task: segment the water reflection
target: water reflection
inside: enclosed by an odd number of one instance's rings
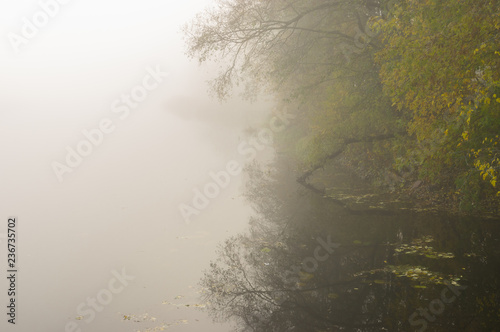
[[[208,304],[206,309],[215,321],[236,321],[240,331],[407,331],[494,330],[500,324],[498,287],[499,253],[499,222],[492,220],[481,220],[395,210],[390,213],[360,213],[298,184],[289,160],[281,156],[272,165],[262,166],[254,163],[247,168],[248,180],[246,195],[255,210],[247,233],[229,238],[219,248],[217,260],[213,261],[200,283],[203,288],[203,302]]]

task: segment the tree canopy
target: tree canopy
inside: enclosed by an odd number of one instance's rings
[[[497,214],[499,204],[498,175],[500,164],[499,142],[500,122],[500,1],[448,0],[444,1],[426,0],[322,0],[318,1],[292,0],[253,1],[249,0],[220,0],[184,27],[189,55],[202,62],[219,61],[220,73],[211,83],[212,92],[224,100],[236,85],[242,84],[248,97],[262,91],[274,94],[279,108],[296,109],[298,124],[287,130],[287,151],[301,161],[304,172],[310,172],[322,167],[330,159],[339,156],[373,184],[393,190],[400,190],[385,180],[393,172],[404,179],[403,188],[410,188],[418,179],[439,192],[461,210],[476,209],[481,206]]]

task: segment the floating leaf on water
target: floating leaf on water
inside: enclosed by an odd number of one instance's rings
[[[443,256],[443,258],[453,258],[455,257],[453,253],[445,253]]]
[[[339,295],[335,293],[329,293],[328,296],[328,298],[333,299],[335,299],[339,297]]]
[[[302,281],[306,281],[312,279],[314,276],[314,274],[309,273],[301,271],[299,271],[300,280]]]

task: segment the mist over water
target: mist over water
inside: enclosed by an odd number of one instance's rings
[[[172,3],[158,0],[131,1],[24,0],[0,4],[0,249],[0,331],[130,332],[177,331],[405,331],[494,330],[498,325],[499,252],[498,193],[500,84],[498,52],[499,0],[426,2],[404,1],[240,1],[190,0]]]
[[[65,331],[79,328],[83,331],[129,331],[170,324],[178,331],[229,331],[228,326],[212,325],[206,315],[192,306],[199,303],[197,283],[208,263],[214,257],[215,245],[227,236],[243,229],[250,212],[240,195],[241,176],[234,177],[206,209],[187,226],[178,209],[180,203],[191,204],[194,189],[210,181],[209,172],[222,170],[230,159],[242,159],[236,150],[243,132],[248,126],[259,127],[271,110],[271,103],[264,101],[251,104],[238,98],[223,104],[208,96],[206,81],[212,73],[208,67],[200,67],[185,56],[180,26],[205,7],[209,1],[190,1],[173,4],[160,1],[126,2],[72,1],[62,5],[56,15],[16,53],[6,36],[11,32],[21,35],[23,17],[30,18],[42,9],[34,1],[0,4],[1,28],[0,68],[2,153],[0,198],[2,207],[0,234],[6,233],[7,217],[16,216],[18,220],[18,285],[16,326],[7,322],[2,304],[1,331]],[[99,144],[69,172],[64,172],[60,183],[52,166],[53,161],[67,166],[68,147],[76,152],[80,142],[88,140],[82,132],[98,130],[102,119],[109,119],[113,130],[103,134]],[[168,73],[122,120],[123,112],[113,112],[113,106],[126,106],[121,95],[130,93],[148,74],[148,68]],[[96,297],[122,269],[133,279],[104,306],[93,309],[86,300]],[[155,322],[137,323],[123,319],[124,315],[146,315],[157,318]],[[0,236],[2,276],[7,271],[6,238]],[[2,303],[6,303],[7,279],[2,277]],[[108,292],[99,295],[106,303]]]

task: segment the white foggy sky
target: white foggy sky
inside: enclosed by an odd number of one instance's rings
[[[61,7],[57,15],[15,54],[7,37],[8,32],[20,33],[23,17],[31,18],[40,8],[37,1],[0,1],[0,149],[2,156],[0,167],[1,234],[5,232],[5,219],[11,215],[19,217],[20,292],[23,314],[19,316],[20,327],[30,330],[63,331],[66,323],[76,315],[75,307],[89,296],[93,296],[109,281],[111,270],[124,267],[137,277],[132,285],[116,297],[106,310],[91,325],[80,324],[83,331],[112,331],[115,311],[147,309],[179,293],[188,292],[188,285],[194,285],[214,254],[215,243],[244,228],[249,211],[239,196],[240,177],[233,179],[230,187],[212,201],[210,207],[188,225],[184,225],[177,208],[180,202],[190,203],[193,188],[202,186],[209,181],[208,171],[220,171],[230,159],[237,159],[238,132],[248,126],[261,124],[264,108],[235,100],[223,105],[207,96],[205,81],[214,75],[186,57],[180,27],[211,1],[161,1],[157,0],[121,1],[74,0]],[[64,183],[59,183],[51,168],[51,161],[64,162],[67,146],[73,147],[84,138],[80,131],[95,128],[104,116],[113,119],[116,129],[70,174],[64,174]],[[147,66],[157,66],[171,73],[158,88],[150,92],[146,100],[123,121],[110,111],[112,102],[141,82]],[[165,319],[197,317],[203,325],[207,317],[180,310],[168,313]],[[0,269],[5,270],[5,251],[1,242]],[[190,325],[178,331],[198,331],[200,327]],[[202,330],[224,331],[219,327],[204,326]],[[2,318],[0,329],[10,328]],[[195,237],[183,242],[177,236]],[[0,283],[0,294],[6,285],[5,280]],[[0,295],[1,303],[7,296]]]

